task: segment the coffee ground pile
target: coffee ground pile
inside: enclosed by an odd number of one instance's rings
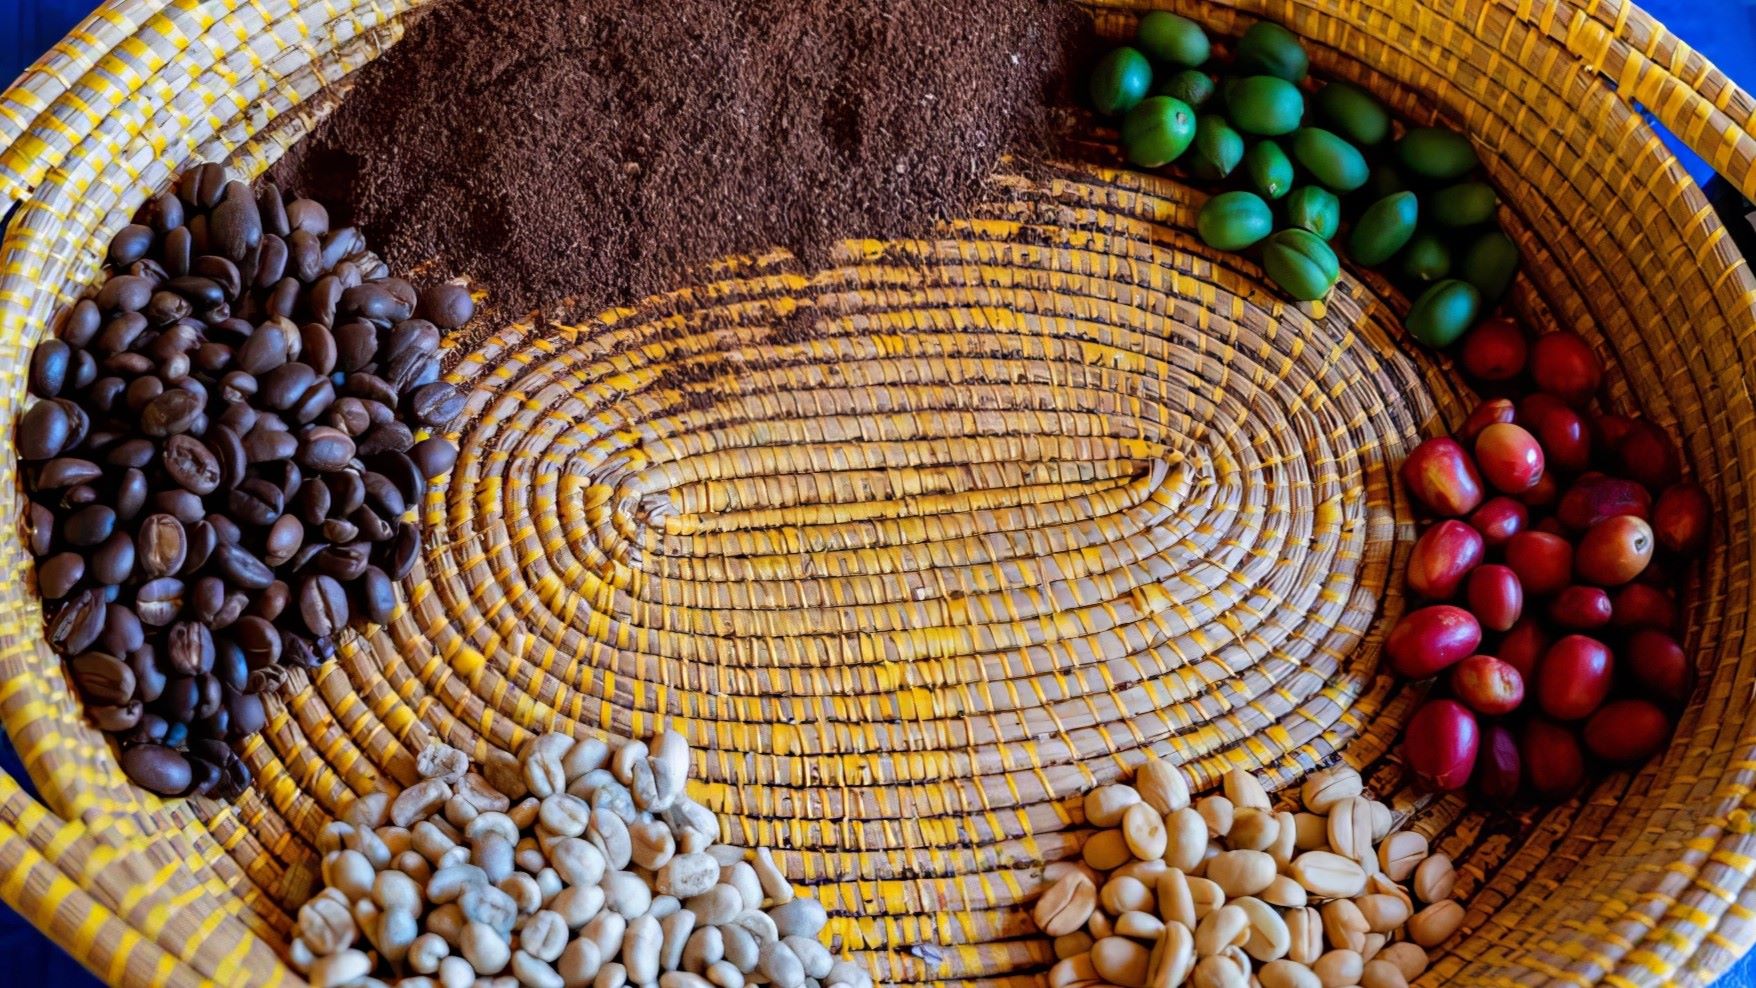
[[[452,0],[410,28],[405,39],[364,70],[359,86],[322,125],[275,168],[276,182],[353,203],[353,216],[395,269],[465,275],[488,288],[494,309],[521,313],[571,297],[588,306],[622,303],[680,284],[687,268],[733,253],[785,246],[810,263],[844,236],[907,236],[972,204],[1004,152],[1030,158],[1052,150],[1054,105],[1063,100],[1090,21],[1063,0]]]

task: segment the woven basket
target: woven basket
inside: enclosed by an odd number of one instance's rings
[[[1281,0],[1174,6],[1227,35],[1266,15],[1306,36],[1318,71],[1363,83],[1414,120],[1441,119],[1474,135],[1527,262],[1513,304],[1533,325],[1581,329],[1611,366],[1609,395],[1672,428],[1717,504],[1722,537],[1694,579],[1689,645],[1706,674],[1669,750],[1639,774],[1612,775],[1579,801],[1517,819],[1474,813],[1457,797],[1421,803],[1392,753],[1414,694],[1377,673],[1381,632],[1405,607],[1395,577],[1414,530],[1391,468],[1417,438],[1455,424],[1470,401],[1443,362],[1410,346],[1398,326],[1407,305],[1376,278],[1351,271],[1325,306],[1288,306],[1249,262],[1203,249],[1189,234],[1200,195],[1167,178],[1070,166],[1056,178],[999,177],[995,204],[921,242],[848,242],[832,270],[808,271],[786,256],[729,259],[689,290],[566,325],[497,325],[461,341],[452,378],[471,392],[456,475],[423,504],[430,539],[391,625],[352,636],[336,663],[291,681],[244,752],[259,785],[237,803],[162,802],[127,786],[102,735],[87,725],[42,637],[28,556],[11,525],[0,536],[0,714],[43,800],[0,775],[0,895],[111,984],[298,984],[281,960],[293,909],[314,890],[316,833],[349,793],[413,778],[413,754],[436,736],[480,756],[547,729],[646,734],[667,723],[694,742],[695,796],[720,813],[729,841],[773,845],[790,876],[825,900],[838,939],[888,982],[1031,982],[1053,958],[1025,914],[1043,863],[1075,853],[1084,835],[1077,794],[1157,751],[1207,782],[1238,764],[1283,785],[1339,751],[1459,863],[1467,932],[1421,981],[1490,985],[1705,983],[1753,940],[1756,651],[1749,633],[1756,418],[1746,374],[1756,363],[1756,281],[1687,175],[1631,106],[1644,105],[1745,193],[1756,193],[1756,102],[1633,6],[1613,0]],[[17,202],[0,251],[0,436],[21,407],[25,358],[61,308],[99,277],[100,246],[184,161],[216,155],[255,175],[310,126],[358,68],[396,39],[413,2],[112,0],[0,97],[0,207]],[[1096,8],[1103,29],[1121,34],[1136,15],[1123,4]],[[13,513],[21,502],[11,457],[0,458],[0,493]]]

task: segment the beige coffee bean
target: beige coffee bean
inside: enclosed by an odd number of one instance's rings
[[[381,790],[376,790],[356,796],[341,813],[340,819],[352,827],[372,829],[382,826],[389,820],[390,808],[393,797],[391,793]]]
[[[493,887],[474,887],[467,890],[456,900],[466,919],[493,927],[503,935],[510,933],[519,915],[516,903],[502,891]]]
[[[777,905],[791,901],[794,897],[794,890],[775,860],[771,851],[765,847],[758,847],[755,851],[753,866],[766,897],[768,903]]]
[[[631,780],[634,765],[647,759],[650,754],[650,749],[644,742],[636,739],[626,741],[619,747],[612,751],[609,766],[616,779],[625,785]]]
[[[544,910],[533,913],[520,930],[520,947],[533,957],[546,963],[553,962],[561,955],[569,938],[569,929],[563,917],[554,911]]]
[[[1086,928],[1095,940],[1101,940],[1115,935],[1113,925],[1107,913],[1099,909],[1088,918]]]
[[[1410,917],[1410,908],[1402,899],[1386,894],[1367,894],[1353,900],[1368,924],[1372,932],[1387,934],[1401,927]]]
[[[1306,809],[1313,813],[1328,813],[1334,805],[1345,799],[1360,796],[1363,791],[1363,782],[1357,771],[1343,764],[1309,775],[1301,786],[1301,799]]]
[[[528,874],[520,872],[508,876],[495,886],[513,900],[520,915],[531,915],[538,911],[543,903],[543,894],[537,879]]]
[[[1112,871],[1134,858],[1120,829],[1098,831],[1088,839],[1082,849],[1082,858],[1087,865],[1100,872]]]
[[[683,954],[687,944],[695,929],[696,918],[694,914],[678,907],[674,912],[664,916],[659,920],[663,936],[660,954],[660,967],[665,970],[675,970],[681,966]]]
[[[424,906],[421,891],[412,878],[397,871],[379,872],[374,881],[372,895],[374,901],[384,910],[399,909],[412,913],[419,913]]]
[[[1196,809],[1206,824],[1209,836],[1216,839],[1226,837],[1234,822],[1234,806],[1228,797],[1215,795],[1202,798],[1196,804]]]
[[[333,988],[356,981],[368,975],[371,969],[371,960],[366,954],[358,950],[349,949],[316,959],[310,968],[309,979],[312,988]]]
[[[1190,790],[1179,768],[1154,756],[1141,765],[1137,771],[1135,782],[1135,788],[1142,799],[1163,817],[1190,805]]]
[[[1179,923],[1170,923],[1165,926],[1163,934],[1150,953],[1148,980],[1149,988],[1175,988],[1187,980],[1196,962],[1192,930]]]
[[[476,982],[476,976],[468,961],[456,955],[448,957],[441,961],[437,976],[441,988],[471,988]]]
[[[753,868],[746,862],[739,860],[719,867],[716,875],[718,883],[730,885],[738,891],[744,910],[760,909],[764,898],[762,888]]]
[[[361,829],[355,831],[344,839],[344,846],[358,851],[365,856],[375,869],[387,868],[393,854],[388,844],[374,831]],[[394,831],[402,828],[386,827],[386,831]]]
[[[820,980],[828,975],[834,963],[834,959],[827,949],[815,938],[799,936],[783,937],[781,943],[788,948],[799,961],[807,978]]]
[[[1191,984],[1196,988],[1248,988],[1248,976],[1232,958],[1220,956],[1205,956],[1194,967]]]
[[[491,748],[481,770],[486,786],[510,800],[523,798],[528,792],[523,776],[523,767],[516,755],[497,748]]]
[[[357,927],[362,931],[369,931],[374,926],[381,911],[369,898],[362,898],[352,903],[352,911]]]
[[[606,874],[600,883],[605,893],[605,908],[630,920],[648,913],[652,900],[652,887],[639,876],[631,872],[619,871]]]
[[[650,916],[641,915],[630,918],[625,930],[620,957],[630,982],[640,986],[656,980],[659,973],[659,957],[663,935],[659,922]]]
[[[706,926],[718,926],[730,922],[742,909],[741,899],[736,890],[728,886],[718,885],[702,894],[687,900],[684,907],[696,914],[698,924]],[[1091,906],[1096,907],[1096,889],[1093,885],[1090,897]],[[1082,925],[1085,919],[1081,917],[1076,925]]]
[[[540,810],[540,801],[534,797],[526,797],[516,804],[509,807],[505,810],[506,815],[522,830],[533,825]]]
[[[1288,875],[1276,875],[1264,889],[1258,893],[1258,897],[1273,905],[1285,908],[1294,908],[1306,906],[1308,896],[1304,888]]]
[[[1366,920],[1351,900],[1337,899],[1323,905],[1320,910],[1324,932],[1327,942],[1336,947],[1343,947],[1360,952],[1365,944],[1365,938],[1370,929]]]
[[[1099,979],[1090,952],[1059,961],[1050,971],[1047,979],[1051,988],[1071,988],[1071,986],[1097,983]]]
[[[1371,813],[1369,801],[1359,797],[1353,797],[1339,801],[1332,806],[1327,823],[1327,838],[1331,850],[1364,864],[1368,858],[1375,862],[1371,837]]]
[[[720,876],[720,866],[710,857],[703,853],[673,856],[657,873],[655,887],[661,893],[686,898],[701,894],[714,887]],[[744,890],[741,884],[734,883],[734,887],[739,889],[745,906],[749,909],[752,894]],[[761,899],[760,888],[757,884],[753,897],[759,905]],[[754,885],[756,881],[752,872],[750,884]]]
[[[1274,960],[1286,955],[1290,947],[1290,932],[1283,918],[1272,906],[1255,897],[1246,896],[1234,899],[1231,905],[1242,909],[1249,918],[1249,935],[1242,946],[1248,955],[1259,962]]]
[[[662,919],[681,910],[681,902],[673,896],[665,895],[659,895],[653,897],[648,913],[656,919]]]
[[[1136,879],[1125,877],[1119,877],[1109,880],[1100,891],[1100,903],[1111,915],[1119,915],[1125,912],[1137,910],[1148,910],[1155,907],[1154,893]]]
[[[394,964],[402,963],[409,949],[421,932],[414,912],[398,908],[386,910],[381,914],[375,927],[375,936],[371,938],[381,955]]]
[[[433,974],[437,972],[442,961],[450,955],[450,946],[443,937],[431,932],[426,932],[417,937],[410,947],[406,956],[406,961],[410,968],[420,974]]]
[[[596,886],[576,886],[563,887],[548,903],[550,910],[560,915],[570,929],[577,930],[599,914],[604,904],[604,891]]]
[[[585,839],[600,849],[610,870],[624,870],[631,861],[632,844],[626,823],[616,813],[605,809],[597,809],[592,812]]]
[[[1126,877],[1135,879],[1150,888],[1155,887],[1158,877],[1169,869],[1164,860],[1151,860],[1149,861],[1132,861],[1111,873],[1110,878]]]
[[[1413,900],[1401,885],[1393,881],[1381,872],[1368,876],[1367,893],[1389,895],[1401,901],[1412,915],[1413,909]]]
[[[764,944],[759,950],[758,971],[776,988],[798,988],[804,983],[805,975],[802,963],[789,947],[777,941]]]
[[[517,983],[525,988],[564,988],[566,982],[551,965],[520,949],[512,954],[510,968]]]
[[[1076,930],[1075,932],[1054,938],[1054,951],[1058,960],[1063,960],[1067,958],[1088,952],[1094,942],[1088,933],[1082,930]],[[1160,929],[1164,928],[1161,922]]]
[[[1421,860],[1427,856],[1429,847],[1427,839],[1415,831],[1401,831],[1390,835],[1379,845],[1378,854],[1380,865],[1389,878],[1397,882],[1407,881]]]
[[[1207,821],[1195,809],[1186,806],[1170,813],[1164,820],[1167,834],[1167,845],[1163,860],[1171,867],[1188,872],[1201,865],[1209,840]]]
[[[1048,936],[1057,937],[1070,933],[1085,925],[1097,903],[1097,891],[1084,875],[1071,872],[1046,890],[1033,909],[1033,917],[1039,929]],[[697,916],[704,922],[709,922],[705,916]]]
[[[1127,988],[1143,988],[1146,982],[1150,957],[1148,949],[1124,937],[1111,937],[1096,941],[1092,950],[1092,961],[1097,974],[1109,983]]]
[[[592,988],[623,988],[628,982],[625,966],[618,962],[608,962],[601,965],[592,982]]]
[[[497,833],[488,834],[474,842],[471,848],[470,863],[482,869],[490,883],[497,882],[511,874],[515,866],[515,852],[513,844],[505,840],[503,836]]]
[[[472,805],[479,812],[493,811],[502,812],[507,810],[512,801],[508,795],[490,784],[482,775],[469,771],[453,788],[454,794]]]
[[[1208,913],[1198,924],[1195,931],[1195,945],[1197,954],[1204,957],[1211,956],[1230,946],[1241,946],[1249,936],[1250,926],[1250,916],[1238,905],[1227,904]]]
[[[1400,970],[1406,980],[1412,981],[1425,971],[1429,963],[1429,959],[1425,950],[1415,943],[1404,941],[1386,945],[1377,955],[1376,960],[1392,963]]]
[[[658,812],[664,808],[653,805],[659,801],[658,784],[653,767],[653,762],[648,758],[633,763],[630,768],[630,776],[627,787],[635,807],[640,810]]]
[[[569,837],[576,837],[584,833],[591,817],[592,809],[584,800],[564,792],[557,792],[541,800],[538,813],[538,821],[549,833]]]
[[[713,983],[703,976],[681,971],[670,971],[661,975],[658,982],[659,988],[712,988]],[[739,978],[743,979],[740,973]]]
[[[718,816],[713,811],[702,806],[686,796],[679,796],[668,809],[661,814],[666,821],[679,831],[685,828],[692,829],[710,837],[718,838],[721,832]]]
[[[1187,879],[1197,918],[1202,918],[1226,903],[1225,893],[1218,884],[1206,878],[1192,876]]]
[[[585,739],[576,741],[563,757],[562,762],[563,774],[569,782],[590,772],[601,768],[608,762],[609,748],[603,741],[595,739]]]
[[[1360,865],[1347,857],[1327,851],[1307,851],[1295,858],[1290,867],[1290,875],[1311,894],[1319,898],[1343,898],[1358,895],[1365,887],[1366,875]]]
[[[1115,935],[1141,940],[1154,941],[1164,932],[1165,924],[1162,920],[1148,912],[1134,910],[1121,913],[1113,923]]]
[[[302,939],[296,937],[289,943],[288,954],[288,965],[301,974],[308,974],[316,959],[311,949]]]
[[[1097,787],[1087,792],[1083,798],[1083,808],[1087,820],[1092,826],[1100,828],[1113,828],[1119,826],[1128,807],[1141,802],[1141,797],[1138,791],[1129,785],[1111,784]]]
[[[439,779],[426,779],[404,790],[391,802],[390,819],[396,826],[410,828],[416,823],[429,817],[443,806],[452,794],[451,787]]]
[[[1180,924],[1192,930],[1199,920],[1188,878],[1180,869],[1172,868],[1160,877],[1156,885],[1156,894],[1160,918],[1171,924]]]
[[[1390,807],[1378,800],[1370,800],[1372,820],[1372,841],[1380,841],[1393,830],[1395,821],[1393,812]]]
[[[563,765],[566,756],[575,743],[572,737],[559,733],[548,733],[531,739],[520,753],[523,780],[529,793],[540,800],[566,789],[567,781]]]
[[[684,948],[682,964],[683,969],[699,973],[705,972],[708,967],[724,958],[724,943],[720,928],[709,926],[699,926],[690,936]]]
[[[403,873],[422,886],[430,879],[433,872],[431,864],[418,852],[411,849],[400,853],[392,862],[392,869]]]
[[[1227,845],[1234,850],[1267,851],[1278,839],[1279,823],[1271,812],[1251,807],[1246,807],[1235,810],[1233,825],[1227,837]]]
[[[1291,908],[1284,914],[1283,919],[1287,926],[1289,942],[1287,958],[1300,964],[1309,965],[1315,962],[1325,949],[1321,917],[1316,909],[1308,907]]]
[[[1139,802],[1125,809],[1121,823],[1121,828],[1126,844],[1135,858],[1143,861],[1158,860],[1164,855],[1167,844],[1167,835],[1161,815],[1149,805]]]
[[[414,849],[430,862],[435,862],[448,850],[457,844],[431,821],[422,821],[411,829],[411,842]]]
[[[1306,812],[1294,813],[1295,841],[1295,849],[1300,852],[1327,849],[1328,845],[1327,831],[1328,817]]]
[[[369,895],[374,879],[373,867],[365,856],[354,850],[342,850],[325,856],[322,868],[322,875],[326,884],[339,890],[352,902]]]
[[[1225,851],[1225,847],[1217,841],[1210,840],[1203,854],[1203,860],[1197,865],[1191,874],[1204,875],[1207,868],[1214,858]]]
[[[707,980],[718,988],[744,988],[746,981],[743,973],[734,965],[729,962],[722,960],[708,966],[705,973]]]
[[[604,911],[587,923],[580,931],[580,935],[591,940],[598,946],[600,955],[605,958],[615,958],[619,953],[626,930],[627,921],[619,914],[608,911]]]
[[[1309,967],[1287,960],[1274,960],[1263,966],[1257,976],[1263,988],[1321,988],[1321,983],[1318,977]]]
[[[850,988],[873,988],[873,981],[871,976],[865,969],[845,961],[838,961],[833,965],[830,975],[823,981],[825,985],[838,984],[846,985]]]
[[[1449,856],[1442,853],[1434,853],[1423,859],[1415,869],[1412,886],[1417,897],[1423,902],[1434,903],[1451,898],[1455,890],[1456,878],[1454,867]]]
[[[431,743],[417,755],[416,763],[417,773],[424,779],[438,779],[452,786],[460,781],[469,769],[469,759],[466,753],[458,749],[442,743]]]
[[[1313,971],[1319,978],[1324,988],[1344,988],[1358,984],[1364,968],[1364,961],[1357,952],[1346,948],[1339,948],[1324,953],[1312,966]]]
[[[1373,959],[1365,963],[1360,983],[1361,988],[1407,988],[1407,979],[1396,965],[1382,959]]]
[[[466,922],[461,909],[456,903],[449,903],[433,909],[428,912],[425,918],[426,929],[441,936],[449,943],[454,945],[459,942],[462,930]]]
[[[1253,895],[1267,888],[1276,876],[1276,867],[1272,858],[1264,852],[1253,850],[1234,850],[1220,853],[1207,863],[1205,875],[1225,892],[1227,899]]]
[[[470,922],[464,928],[460,936],[460,953],[479,975],[494,975],[504,969],[510,960],[511,950],[506,940],[492,928],[479,922]]]
[[[324,854],[340,850],[347,846],[347,840],[355,832],[355,828],[346,822],[338,821],[332,821],[319,832],[317,843],[318,850]]]
[[[1236,809],[1253,808],[1267,811],[1271,809],[1271,803],[1266,791],[1259,780],[1247,770],[1241,767],[1232,767],[1223,778],[1223,788],[1226,796]]]
[[[1408,936],[1414,943],[1429,949],[1442,944],[1457,932],[1465,917],[1464,908],[1455,900],[1443,900],[1429,905],[1411,917],[1407,925]]]
[[[347,903],[331,897],[315,897],[304,904],[299,910],[297,916],[300,937],[317,957],[332,954],[351,946],[357,934],[357,926]]]
[[[597,884],[608,869],[606,858],[599,847],[580,838],[560,838],[553,842],[547,850],[547,860],[566,884],[577,886]]]
[[[1284,811],[1275,814],[1275,839],[1266,849],[1280,868],[1286,868],[1298,851],[1297,844],[1297,832],[1294,814]]]
[[[555,965],[556,971],[562,978],[566,988],[581,988],[591,982],[602,965],[602,959],[596,944],[589,939],[575,939],[568,943]]]
[[[1364,937],[1364,943],[1360,950],[1362,959],[1369,965],[1388,940],[1383,934],[1375,933],[1367,933]]]

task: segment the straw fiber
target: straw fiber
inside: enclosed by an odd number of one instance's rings
[[[1317,70],[1367,85],[1415,120],[1441,119],[1470,133],[1509,204],[1508,225],[1528,261],[1513,303],[1534,326],[1579,328],[1607,359],[1612,399],[1675,430],[1717,505],[1721,538],[1693,579],[1690,645],[1705,674],[1674,742],[1660,760],[1541,815],[1487,817],[1454,798],[1423,802],[1405,785],[1394,739],[1417,694],[1377,674],[1381,635],[1405,605],[1395,577],[1414,531],[1392,468],[1412,443],[1457,423],[1470,401],[1444,362],[1411,347],[1399,328],[1406,303],[1370,274],[1348,273],[1326,305],[1287,305],[1249,261],[1205,250],[1189,233],[1201,196],[1173,180],[1080,164],[996,179],[992,204],[918,242],[849,241],[823,271],[782,256],[728,259],[681,291],[615,311],[475,329],[454,341],[449,373],[470,395],[456,474],[422,504],[430,538],[391,624],[353,635],[334,664],[289,683],[245,753],[259,785],[237,803],[161,802],[129,787],[44,646],[26,552],[11,525],[0,536],[0,713],[45,802],[0,776],[0,894],[115,984],[299,984],[280,961],[294,908],[314,889],[316,833],[349,793],[413,777],[413,753],[437,736],[481,756],[548,729],[645,734],[669,725],[694,744],[695,796],[719,813],[729,841],[776,846],[782,866],[830,907],[833,934],[887,982],[1033,983],[1053,958],[1026,915],[1042,864],[1074,854],[1085,834],[1076,796],[1157,751],[1205,782],[1240,764],[1283,786],[1339,751],[1459,864],[1467,930],[1423,984],[1703,984],[1752,942],[1756,646],[1749,638],[1756,283],[1700,194],[1632,107],[1644,105],[1746,192],[1756,192],[1756,102],[1627,3],[1286,1],[1174,6],[1226,35],[1269,15],[1309,38]],[[216,155],[255,175],[397,34],[412,4],[114,0],[0,97],[0,205],[17,203],[0,252],[0,433],[11,434],[28,350],[99,273],[100,247],[146,194],[194,157]],[[1107,33],[1128,31],[1136,12],[1121,4],[1093,8]],[[15,465],[0,459],[0,492],[17,508]]]

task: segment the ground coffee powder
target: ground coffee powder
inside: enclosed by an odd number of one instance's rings
[[[359,86],[273,173],[280,185],[352,201],[354,216],[398,271],[426,264],[485,283],[495,309],[522,312],[572,296],[588,306],[625,302],[679,283],[686,268],[732,253],[784,246],[810,261],[840,237],[905,235],[969,206],[1005,151],[1031,156],[1050,150],[1052,106],[1063,101],[1089,18],[1060,0],[451,0],[415,24],[401,43],[364,70]]]

